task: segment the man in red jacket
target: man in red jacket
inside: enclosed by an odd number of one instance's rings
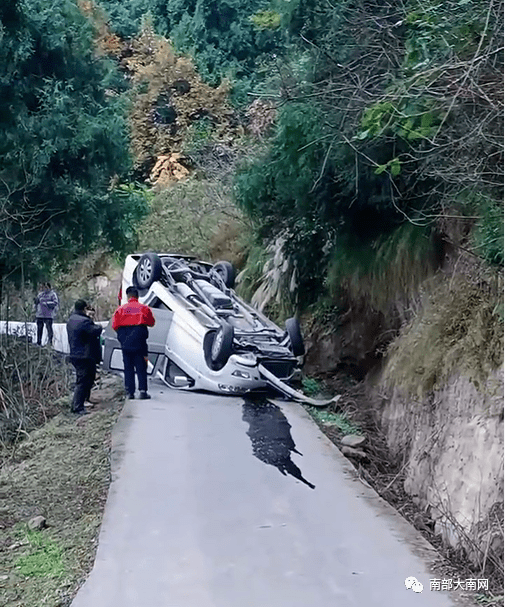
[[[147,346],[148,328],[154,326],[155,320],[151,310],[147,305],[139,303],[137,289],[129,286],[126,291],[128,302],[117,309],[113,315],[112,327],[117,333],[118,339],[121,344],[123,357],[125,386],[128,397],[133,400],[135,393],[135,370],[137,374],[140,399],[147,399],[151,398],[147,391],[147,370],[148,350]]]

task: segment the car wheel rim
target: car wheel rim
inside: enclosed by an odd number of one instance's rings
[[[212,346],[212,355],[214,359],[216,358],[219,353],[223,339],[223,332],[224,331],[220,330],[219,331],[216,335]]]
[[[150,261],[149,260],[145,260],[141,265],[139,271],[140,277],[143,282],[145,282],[150,279],[151,274],[151,270],[152,270]]]

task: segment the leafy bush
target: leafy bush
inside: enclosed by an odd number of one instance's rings
[[[326,191],[333,173],[332,166],[323,164],[327,148],[328,133],[325,131],[323,115],[309,103],[292,103],[283,107],[278,116],[276,132],[269,148],[264,154],[243,166],[237,177],[237,204],[254,218],[260,219],[267,229],[288,224],[313,215]]]
[[[173,185],[155,196],[152,201],[150,215],[139,225],[139,246],[141,250],[170,251],[194,255],[205,259],[211,256],[212,243],[221,224],[227,221],[234,212],[231,201],[227,197],[227,193],[219,183],[193,178]]]
[[[414,100],[408,98],[399,100],[398,104],[388,101],[383,101],[365,108],[362,119],[362,129],[356,137],[360,140],[391,134],[408,141],[413,141],[430,138],[436,131],[436,126],[441,123],[440,113],[433,100],[420,98]]]
[[[147,15],[156,22],[160,11],[164,2],[157,0],[100,0],[99,3],[105,10],[110,20],[110,24],[115,32],[124,38],[134,37],[139,32],[143,18]]]
[[[442,245],[438,240],[435,232],[432,228],[422,227],[406,222],[391,233],[380,237],[371,243],[365,245],[343,240],[338,241],[332,252],[326,283],[330,293],[337,299],[344,289],[346,295],[356,300],[365,300],[371,307],[386,312],[392,301],[403,299],[414,294],[419,285],[435,271],[441,260]]]
[[[452,56],[456,54],[463,58],[472,58],[478,47],[480,38],[485,26],[488,5],[478,0],[431,0],[421,3],[411,0],[406,5],[407,13],[405,19],[407,29],[405,62],[407,67],[418,70],[421,65],[446,61]]]
[[[350,0],[337,3],[299,1],[271,4],[282,16],[281,22],[291,34],[290,54],[297,45],[299,57],[310,58],[305,73],[280,74],[276,85],[280,101],[276,131],[264,156],[244,168],[237,181],[237,203],[261,225],[260,234],[271,239],[280,232],[289,232],[286,248],[300,266],[299,291],[315,298],[329,288],[335,294],[345,289],[384,308],[387,299],[405,295],[435,268],[441,252],[437,235],[438,218],[448,215],[446,208],[467,188],[500,202],[502,196],[502,147],[501,60],[496,57],[504,15],[497,5],[471,0],[402,4],[373,1],[364,4]],[[476,232],[478,244],[488,262],[501,263],[501,205],[497,202],[496,211],[486,210]]]
[[[233,75],[237,78],[251,75],[258,57],[279,47],[279,38],[276,31],[268,28],[257,29],[250,17],[265,5],[261,0],[250,0],[246,3],[235,0],[228,0],[217,3],[210,0],[199,0],[195,3],[187,2],[178,15],[172,12],[167,22],[167,30],[178,48],[193,54],[201,74],[211,83],[217,84],[223,76]]]
[[[276,132],[269,148],[263,155],[243,167],[237,176],[236,198],[239,206],[262,225],[261,234],[269,237],[282,231],[287,234],[286,251],[296,263],[299,274],[299,293],[304,294],[303,305],[309,305],[324,289],[324,278],[327,266],[332,258],[331,251],[345,243],[348,249],[372,252],[381,240],[397,229],[405,219],[399,207],[404,204],[392,195],[390,177],[377,172],[373,163],[361,160],[347,147],[336,143],[329,117],[307,102],[286,104],[279,113]],[[369,145],[367,152],[380,160],[382,152]],[[346,268],[352,274],[356,269]],[[402,188],[401,179],[396,187]]]
[[[251,21],[258,27],[262,29],[276,29],[280,26],[281,20],[281,16],[278,12],[271,10],[261,10],[256,13],[250,17]]]

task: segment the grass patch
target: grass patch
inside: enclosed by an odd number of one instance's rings
[[[265,265],[269,259],[269,255],[264,244],[251,237],[250,241],[246,246],[246,253],[247,257],[245,265],[239,276],[237,288],[237,293],[246,300],[250,301],[256,289],[260,286],[263,276],[263,272]]]
[[[389,348],[384,377],[387,386],[399,388],[421,400],[425,394],[442,386],[454,372],[462,373],[479,389],[483,389],[490,372],[503,365],[503,319],[500,311],[503,304],[503,287],[501,277],[474,284],[462,276],[439,280],[427,295],[421,314],[411,322]]]
[[[18,557],[14,564],[20,575],[27,577],[61,577],[65,571],[63,560],[63,548],[54,540],[47,536],[47,532],[38,531],[34,531],[24,528],[21,533],[21,539],[25,542],[29,544],[30,548],[29,552]]]
[[[306,395],[311,397],[316,396],[322,393],[325,388],[324,383],[319,380],[307,376],[303,376],[301,382],[303,391]]]
[[[350,434],[360,434],[361,431],[358,425],[351,420],[346,413],[338,413],[320,409],[315,407],[307,406],[306,408],[310,415],[320,424],[330,424],[345,435]]]
[[[437,264],[437,250],[435,236],[429,229],[405,223],[388,236],[381,237],[370,245],[355,246],[343,244],[333,252],[333,258],[329,265],[326,282],[331,295],[337,296],[342,288],[356,301],[364,299],[374,308],[378,310],[387,311],[392,301],[405,298],[414,293],[420,284],[435,271]]]
[[[480,214],[481,218],[478,222],[474,232],[475,248],[478,254],[486,260],[490,265],[503,267],[504,261],[504,214],[503,205],[492,201],[486,201],[481,204]]]

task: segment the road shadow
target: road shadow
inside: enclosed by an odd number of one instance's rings
[[[242,420],[249,424],[249,428],[247,432],[252,444],[254,456],[264,463],[274,466],[284,475],[291,475],[314,490],[315,486],[304,478],[300,469],[291,459],[291,452],[303,455],[297,450],[290,431],[291,426],[279,406],[268,401],[266,397],[262,395],[244,397]]]

